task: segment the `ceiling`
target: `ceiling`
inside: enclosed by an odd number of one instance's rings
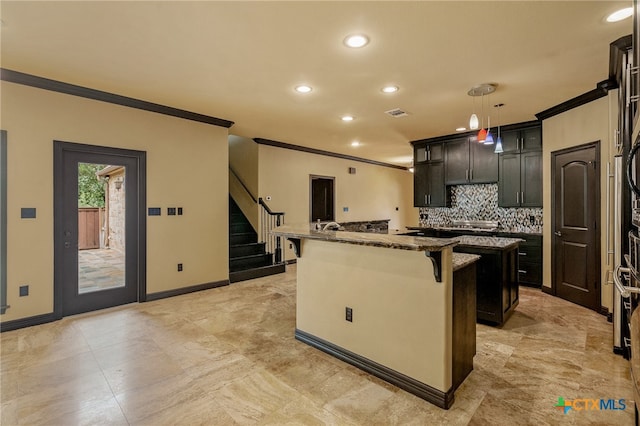
[[[467,93],[473,85],[488,82],[498,83],[497,91],[484,99],[485,111],[491,109],[491,124],[497,124],[496,108],[488,106],[504,102],[500,115],[502,125],[536,119],[534,114],[589,91],[608,77],[609,43],[632,32],[632,19],[612,24],[603,20],[612,11],[631,5],[631,1],[467,1],[391,1],[246,2],[240,1],[40,2],[3,0],[0,4],[1,34],[1,67],[234,121],[229,133],[250,138],[263,138],[406,166],[411,162],[412,153],[409,141],[455,133],[457,127],[467,125],[475,102]],[[351,33],[366,33],[371,42],[362,49],[346,48],[342,40]],[[304,83],[313,87],[311,94],[296,94],[294,86]],[[397,119],[384,112],[398,107],[409,114]],[[381,93],[381,86],[395,84],[401,89],[393,94]],[[348,123],[339,120],[345,113],[356,118]],[[476,113],[480,114],[480,98],[475,98]],[[358,148],[350,145],[356,140],[362,143]]]

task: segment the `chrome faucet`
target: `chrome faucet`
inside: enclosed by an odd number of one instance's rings
[[[332,230],[337,230],[340,228],[340,224],[336,222],[330,222],[326,224],[325,224],[323,228],[322,229],[323,231]]]

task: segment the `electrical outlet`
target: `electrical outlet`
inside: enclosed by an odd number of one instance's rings
[[[531,225],[535,225],[535,216],[531,215],[530,214],[529,219]]]
[[[183,209],[182,207],[178,207],[177,210],[177,214],[179,215],[183,215]]]
[[[349,322],[352,322],[353,320],[353,312],[352,308],[348,307],[346,307],[345,310],[345,320]]]
[[[21,297],[30,295],[29,294],[29,287],[28,285],[24,285],[19,287],[19,296]]]
[[[177,265],[177,269],[179,272],[183,271],[183,265],[182,263],[178,263]]]

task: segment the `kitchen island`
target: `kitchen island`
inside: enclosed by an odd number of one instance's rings
[[[481,257],[477,264],[476,286],[477,320],[482,322],[500,326],[504,324],[510,317],[519,303],[519,244],[525,240],[518,238],[507,238],[475,234],[473,235],[459,235],[451,238],[459,242],[454,248],[456,252],[480,255]],[[412,227],[406,227],[412,231],[408,235],[413,236],[431,232],[430,228]]]
[[[453,402],[455,390],[469,373],[475,351],[475,328],[468,327],[462,316],[469,313],[469,300],[475,301],[474,278],[454,284],[452,247],[456,244],[456,240],[338,231],[316,231],[306,224],[299,226],[280,226],[272,233],[286,238],[294,244],[297,257],[297,277],[296,338],[414,394],[442,408],[449,408]],[[456,267],[474,277],[476,257],[456,257]],[[466,306],[454,310],[454,295]]]

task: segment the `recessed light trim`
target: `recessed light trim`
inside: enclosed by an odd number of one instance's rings
[[[465,127],[459,127],[455,129],[455,130],[459,132],[465,131],[468,129]]]
[[[627,7],[614,12],[607,16],[606,21],[612,23],[621,21],[630,17],[633,15],[633,8],[631,7]]]
[[[351,144],[352,147],[357,147],[361,146],[361,143],[358,141],[353,141]]]
[[[344,115],[346,116],[342,116],[341,119],[342,121],[349,122],[354,120],[354,117],[349,115]]]
[[[346,37],[343,42],[347,47],[354,48],[360,48],[366,46],[369,42],[369,37],[363,34],[353,34]]]
[[[385,86],[380,90],[384,93],[394,93],[398,91],[399,89],[399,87],[394,85],[387,85],[389,86]]]
[[[309,93],[313,90],[311,86],[305,85],[299,85],[295,87],[295,91],[299,93],[303,93],[304,94]]]

